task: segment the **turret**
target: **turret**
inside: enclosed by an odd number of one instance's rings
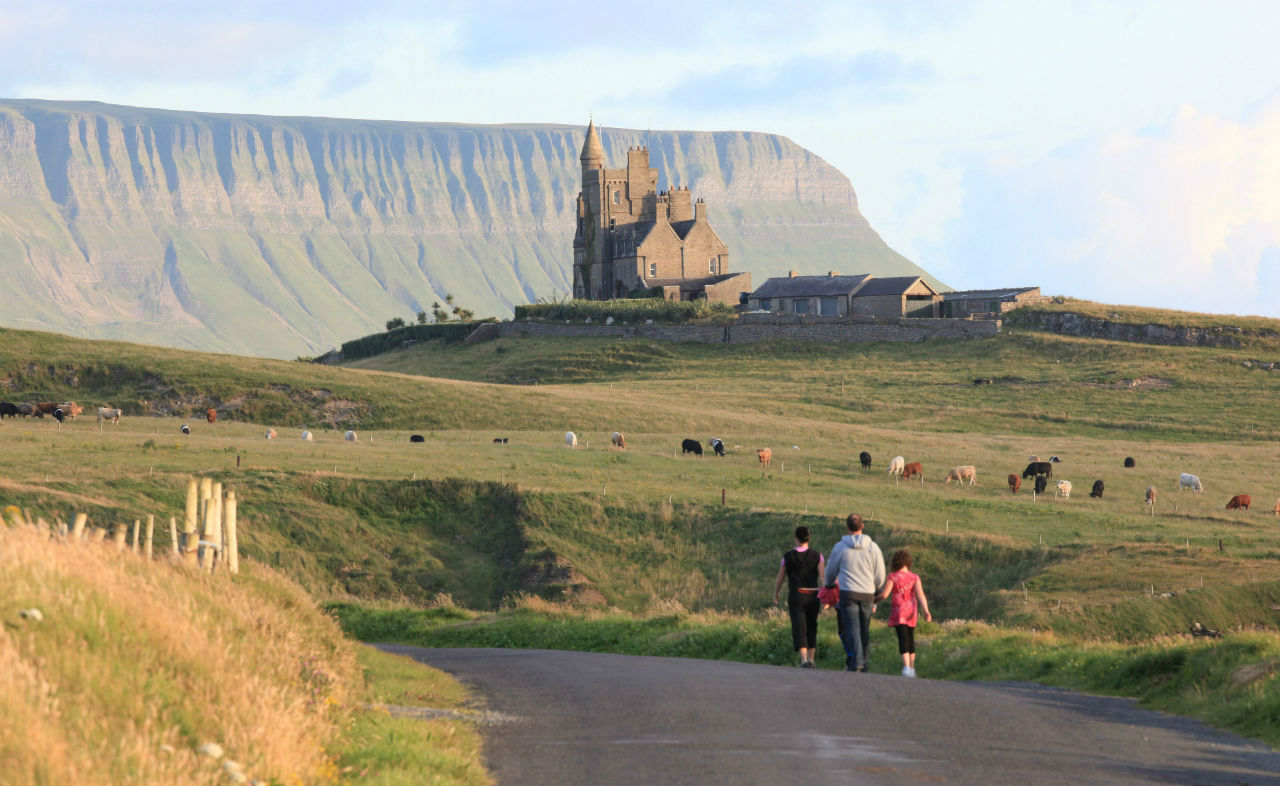
[[[580,157],[582,168],[584,173],[602,168],[604,163],[604,155],[603,148],[592,119],[589,124]]]

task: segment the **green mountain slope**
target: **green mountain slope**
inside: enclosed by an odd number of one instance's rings
[[[578,156],[583,129],[565,125],[488,126],[206,114],[71,102],[0,100],[0,271],[7,288],[0,324],[200,349],[282,356],[321,350],[379,327],[389,316],[414,314],[449,293],[480,314],[507,315],[515,304],[568,288],[573,205],[579,184]],[[604,129],[601,137],[611,164],[621,167],[627,147],[648,142],[662,188],[681,183],[709,201],[713,224],[730,247],[734,269],[752,271],[758,279],[789,270],[920,274],[924,272],[885,244],[860,213],[849,179],[821,159],[779,135],[740,132],[651,132]]]

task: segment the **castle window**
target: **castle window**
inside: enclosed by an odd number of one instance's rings
[[[614,190],[612,194],[612,201],[615,206],[620,204],[620,190]]]
[[[649,278],[657,278],[657,263],[649,263]]]

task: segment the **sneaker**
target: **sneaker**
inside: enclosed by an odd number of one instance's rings
[[[806,661],[801,663],[801,668],[810,669],[815,668],[814,663],[809,661]]]
[[[911,668],[904,666],[901,672],[902,676],[906,677],[910,677],[914,675],[913,671]]]
[[[855,660],[851,656],[846,659],[846,666],[845,671],[850,672],[854,672],[858,671]]]
[[[917,676],[914,668],[909,668],[905,671],[907,671],[907,676],[911,678],[915,678]]]

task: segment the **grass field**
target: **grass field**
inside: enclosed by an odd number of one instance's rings
[[[782,626],[769,604],[777,561],[797,523],[807,524],[824,550],[839,536],[842,516],[860,511],[885,549],[911,548],[939,618],[989,622],[994,640],[1017,643],[1017,669],[999,659],[961,658],[939,676],[1029,678],[1148,697],[1166,689],[1158,676],[1086,683],[1051,676],[1058,658],[1018,637],[1053,636],[1056,648],[1120,662],[1145,648],[1176,651],[1192,622],[1273,643],[1280,624],[1280,519],[1270,512],[1280,493],[1275,471],[1280,443],[1279,374],[1241,365],[1255,350],[1147,346],[1015,331],[990,340],[831,346],[796,343],[714,346],[637,341],[503,339],[474,346],[423,344],[339,368],[177,352],[7,331],[0,367],[13,401],[60,398],[126,407],[121,425],[0,421],[0,500],[66,516],[80,509],[99,520],[178,514],[186,476],[209,473],[240,491],[245,553],[294,577],[339,608],[423,615],[455,604],[469,614],[512,614],[523,620],[495,643],[589,641],[594,634],[576,621],[617,614],[637,625],[673,612],[694,628],[718,614],[748,628]],[[1053,475],[1075,484],[1070,499],[1009,493],[1003,478],[1024,468],[1030,454],[1061,456]],[[680,439],[716,436],[730,447],[726,458],[680,456]],[[897,483],[883,471],[894,454],[925,464],[925,484]],[[1275,741],[1274,734],[1166,697],[1166,705]],[[555,601],[564,635],[538,638],[546,621],[521,604]],[[960,463],[979,467],[976,487],[943,484],[945,470]],[[429,624],[431,642],[464,641],[470,617],[452,634],[439,619]],[[1178,492],[1177,476],[1185,470],[1203,478],[1205,493]],[[213,399],[226,409],[213,427],[191,417]],[[1276,671],[1268,665],[1248,689],[1274,695]],[[1237,492],[1253,495],[1253,511],[1226,511],[1225,502]],[[777,647],[733,645],[732,656],[759,659]],[[326,419],[331,399],[353,402],[344,419]],[[768,472],[758,468],[753,449],[768,446],[775,456]],[[1280,729],[1274,704],[1264,704],[1262,727]],[[334,425],[357,427],[360,442],[344,442]],[[625,452],[608,446],[613,429],[627,434]],[[1142,500],[1148,484],[1160,490],[1154,509]],[[1224,696],[1212,679],[1190,690]],[[1087,496],[1094,479],[1106,481],[1102,499]],[[567,450],[562,434],[577,431],[581,447]],[[871,472],[857,466],[863,449],[875,457]],[[317,431],[314,443],[296,438],[304,426]],[[260,438],[267,426],[279,429],[279,440]],[[939,648],[956,635],[939,628]]]

